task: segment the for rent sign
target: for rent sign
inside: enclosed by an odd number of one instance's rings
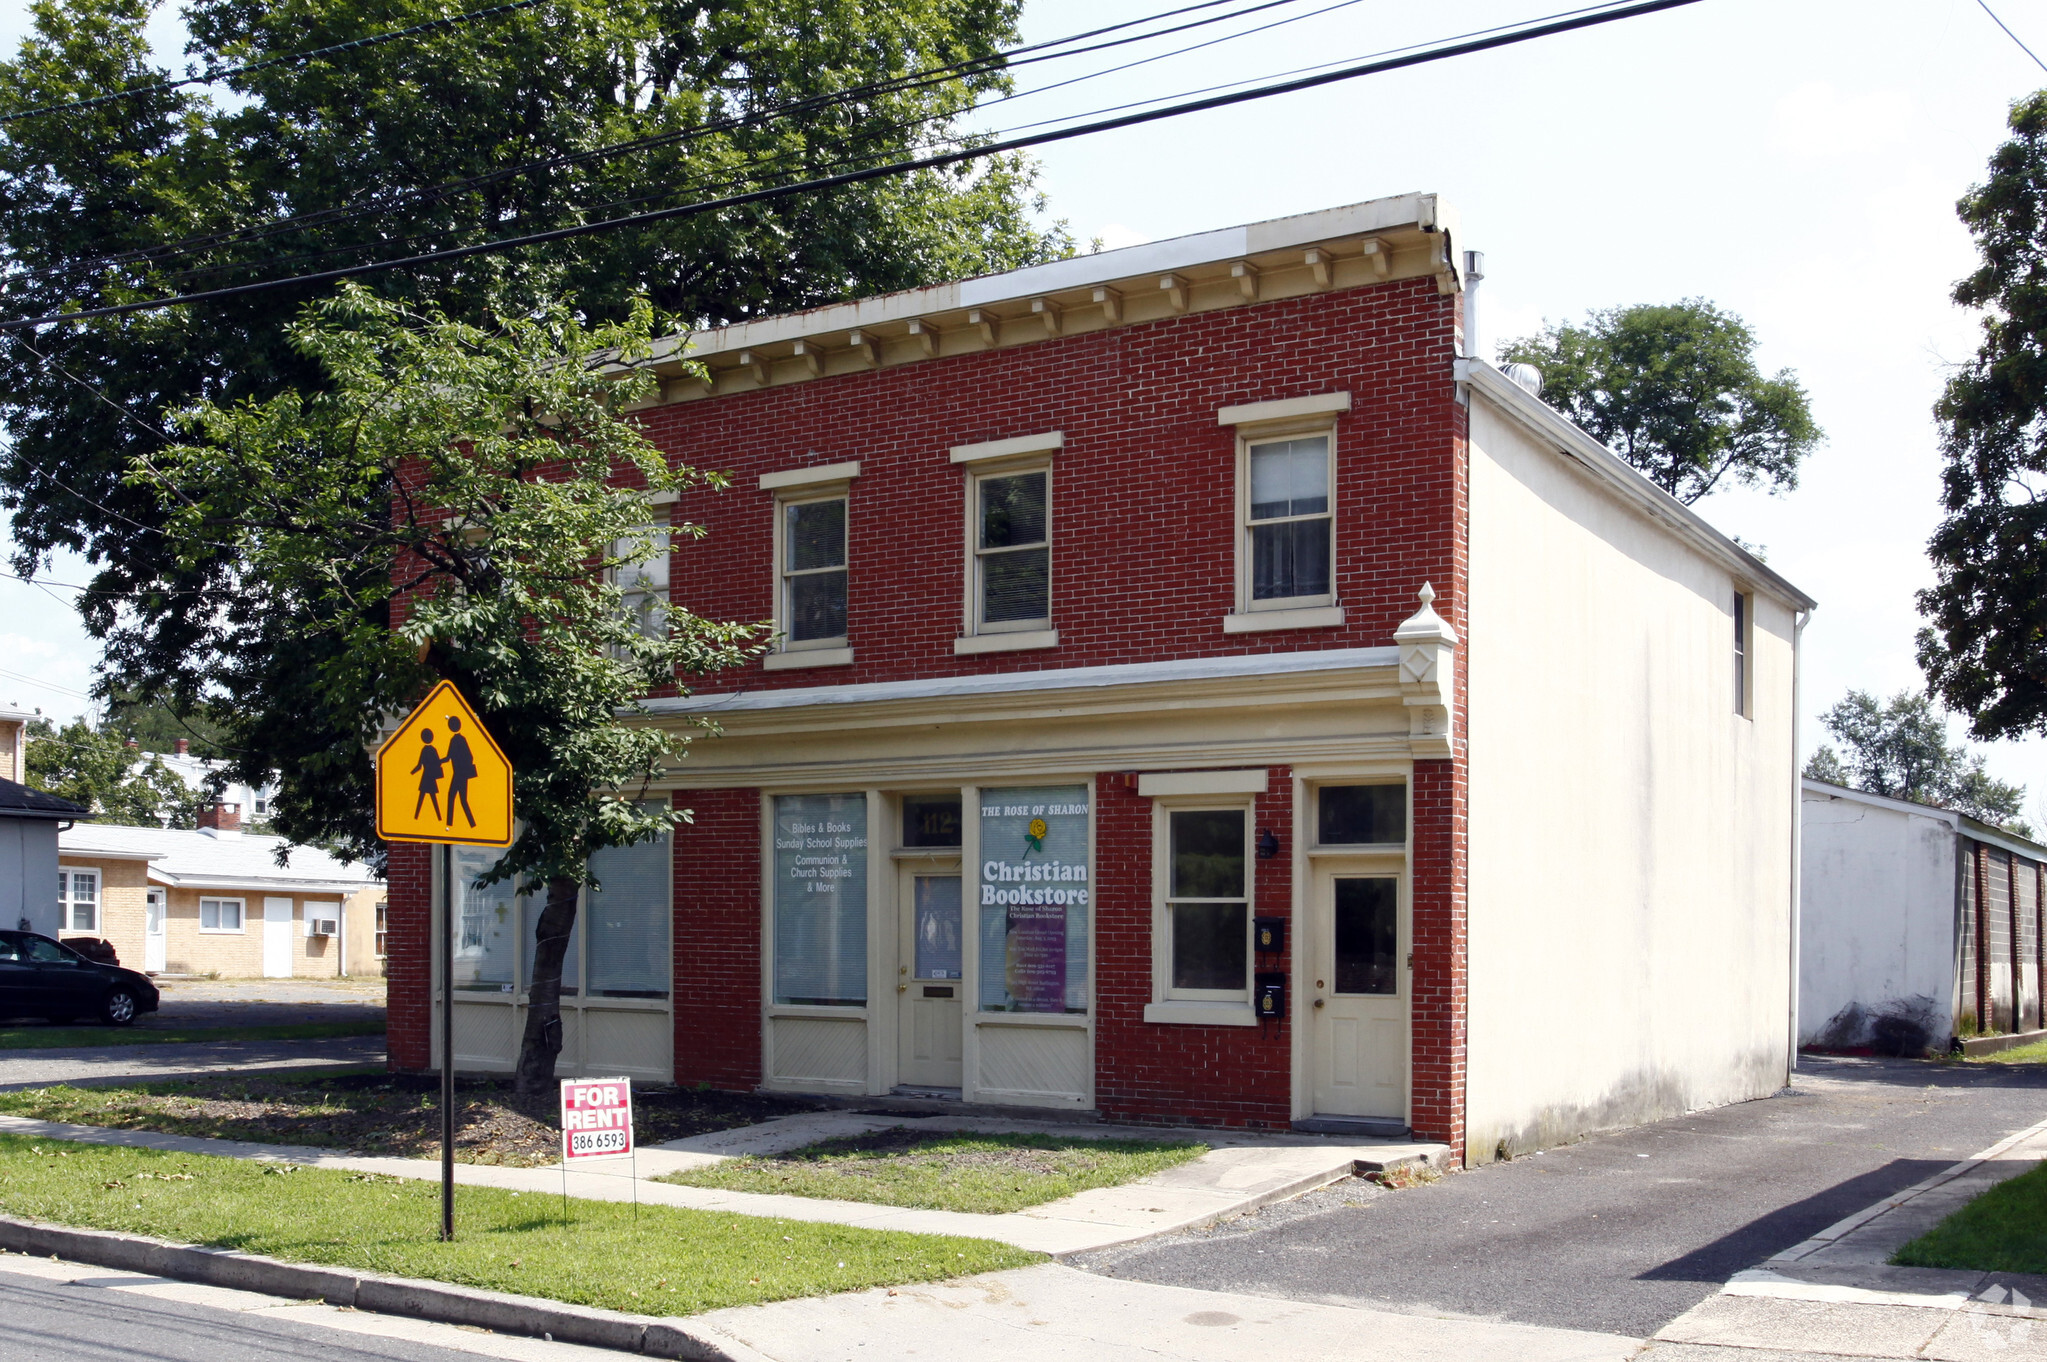
[[[630,1079],[609,1079],[566,1079],[561,1081],[561,1124],[565,1165],[597,1159],[629,1156],[634,1152]]]

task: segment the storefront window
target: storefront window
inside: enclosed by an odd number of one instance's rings
[[[517,901],[516,884],[509,880],[483,886],[477,882],[497,864],[504,853],[494,848],[459,848],[453,853],[458,891],[452,976],[456,990],[510,993],[513,988]]]
[[[777,1004],[860,1006],[866,1003],[868,842],[866,798],[861,794],[778,796],[774,803],[774,993]]]
[[[656,839],[600,850],[591,856],[590,871],[598,884],[586,891],[584,912],[588,951],[587,989],[595,997],[667,998],[671,979],[670,940],[672,863],[671,838],[665,834]]]
[[[977,894],[980,928],[979,1004],[984,1011],[1085,1013],[1088,994],[1088,929],[1090,900],[1088,791],[1085,786],[986,789],[980,792],[980,858]]]

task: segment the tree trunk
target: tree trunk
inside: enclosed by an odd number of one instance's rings
[[[533,959],[526,1024],[516,1071],[516,1092],[522,1096],[539,1096],[555,1087],[555,1065],[563,1044],[560,1010],[562,968],[577,916],[579,885],[571,879],[555,879],[548,882],[546,905],[536,925]]]

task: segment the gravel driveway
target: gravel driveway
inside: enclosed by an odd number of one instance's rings
[[[1870,1204],[2047,1117],[2047,1066],[1984,1067],[1899,1061],[1807,1059],[1787,1094],[1700,1113],[1447,1177],[1437,1184],[1388,1193],[1354,1181],[1201,1233],[1073,1258],[1076,1267],[1149,1282],[1647,1336],[1701,1300],[1736,1272]]]

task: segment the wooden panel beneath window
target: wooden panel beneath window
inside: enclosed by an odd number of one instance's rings
[[[843,1020],[806,1017],[778,1017],[768,1022],[772,1029],[772,1063],[770,1081],[778,1087],[802,1089],[807,1086],[842,1088],[850,1084],[864,1090],[867,1071],[867,1022],[863,1017]]]
[[[1085,1106],[1090,1102],[1092,1051],[1090,1033],[1082,1027],[983,1025],[978,1025],[978,1073],[974,1100],[1032,1105]]]

